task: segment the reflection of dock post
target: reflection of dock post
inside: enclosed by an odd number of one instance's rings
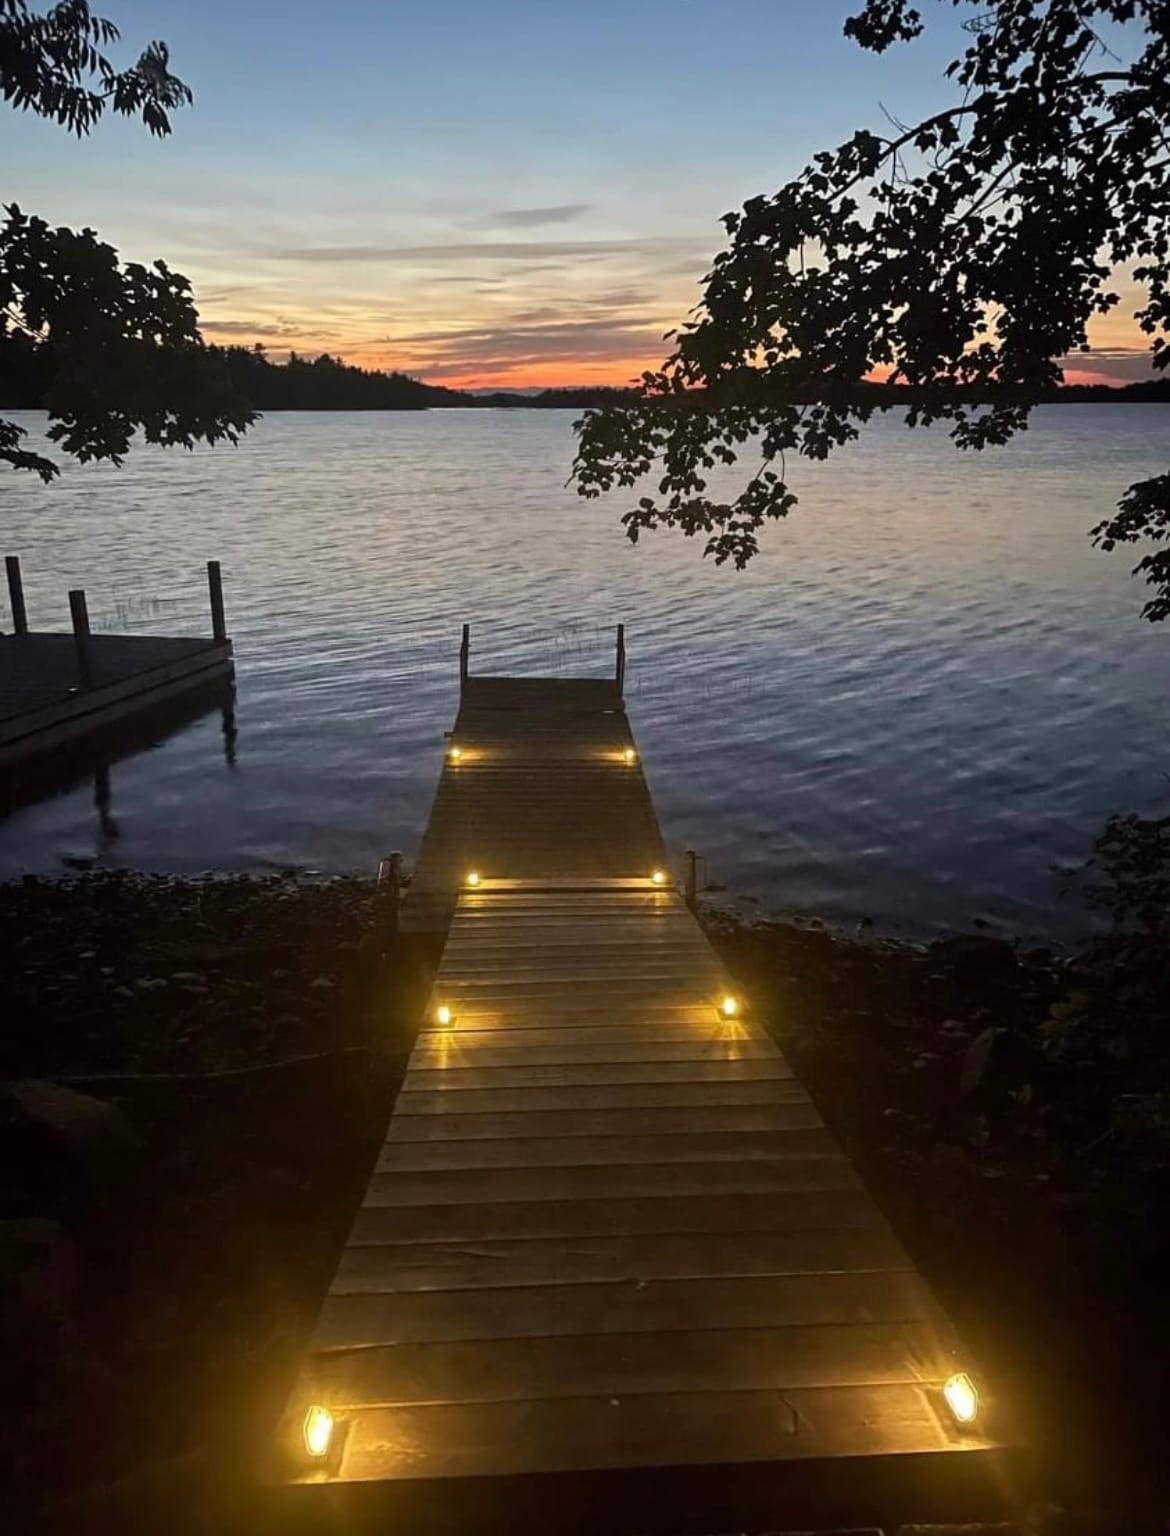
[[[234,689],[221,707],[221,722],[225,762],[230,769],[237,767],[237,753],[236,744],[238,732],[235,710]]]
[[[79,682],[82,688],[89,688],[93,682],[90,647],[90,630],[85,591],[80,589],[75,589],[68,592],[78,668]]]
[[[686,861],[684,891],[686,905],[694,913],[697,908],[697,855],[695,851],[689,849],[684,852]]]
[[[14,635],[28,635],[28,626],[19,556],[9,555],[5,559],[9,595]]]
[[[111,812],[111,787],[109,766],[105,765],[95,771],[94,778],[94,804],[98,814],[99,824],[103,839],[107,843],[115,841],[119,838],[119,828]]]
[[[207,562],[207,567],[212,623],[213,638],[218,642],[226,642],[227,636],[224,607],[221,566],[219,561],[213,560]]]
[[[462,692],[469,675],[470,625],[466,623],[462,627],[462,636],[460,650],[460,687]]]

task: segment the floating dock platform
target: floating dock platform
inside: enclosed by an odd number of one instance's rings
[[[56,767],[98,743],[116,749],[120,734],[141,727],[154,715],[201,695],[230,690],[234,677],[233,649],[225,628],[220,570],[216,561],[208,564],[213,633],[204,639],[91,633],[84,591],[70,592],[73,633],[34,632],[29,629],[18,559],[9,556],[6,562],[13,629],[0,636],[0,781],[9,782]]]

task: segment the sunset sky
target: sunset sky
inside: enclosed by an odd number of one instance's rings
[[[907,121],[950,99],[940,72],[962,40],[949,9],[939,8],[925,39],[878,59],[842,39],[842,20],[859,5],[829,0],[438,0],[106,0],[95,7],[121,26],[125,62],[155,36],[171,44],[174,70],[195,90],[195,106],[176,115],[173,137],[156,142],[138,124],[107,120],[82,144],[39,120],[6,112],[4,196],[56,223],[91,224],[129,260],[163,258],[192,279],[208,340],[266,344],[274,353],[330,351],[367,366],[403,369],[431,381],[474,387],[626,382],[664,357],[660,336],[683,318],[722,235],[718,216],[753,194],[776,189],[816,151],[883,120],[882,106]],[[1117,380],[1148,373],[1134,323],[1123,315],[1105,320],[1093,336],[1100,349],[1071,376]]]

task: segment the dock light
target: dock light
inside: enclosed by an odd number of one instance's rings
[[[306,1413],[303,1426],[304,1445],[309,1456],[315,1458],[324,1458],[328,1453],[334,1429],[334,1419],[332,1414],[326,1407],[315,1404],[309,1407]]]
[[[719,1005],[719,1011],[724,1018],[731,1019],[736,1017],[739,1012],[739,1004],[738,1000],[735,996],[728,994],[723,997]]]
[[[444,1004],[437,1007],[435,1017],[439,1026],[446,1027],[450,1025],[452,1021],[452,1013],[451,1008]]]
[[[957,1423],[962,1426],[970,1425],[975,1421],[979,1410],[979,1397],[977,1388],[967,1373],[957,1373],[949,1378],[943,1386],[943,1395],[949,1410]]]
[[[651,874],[650,878],[652,883],[656,886],[661,886],[665,884],[666,880],[666,874],[660,869],[655,869]]]
[[[461,760],[463,755],[462,748],[456,745],[452,745],[449,749],[448,754],[449,761],[453,763],[457,763]]]
[[[479,872],[472,870],[466,876],[466,884],[470,887],[474,888],[479,886],[481,882],[481,876]]]
[[[628,765],[633,765],[637,760],[637,752],[631,747],[624,748],[623,756],[624,762]]]

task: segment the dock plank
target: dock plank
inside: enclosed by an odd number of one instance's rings
[[[519,1138],[613,1138],[679,1133],[698,1138],[710,1133],[780,1131],[821,1125],[820,1117],[810,1103],[770,1104],[756,1105],[706,1105],[516,1112],[470,1113],[459,1116],[413,1114],[396,1116],[387,1134],[386,1145],[445,1142],[513,1140]]]
[[[387,1478],[443,1478],[582,1470],[886,1456],[945,1451],[967,1454],[992,1445],[980,1434],[959,1439],[943,1422],[930,1392],[916,1384],[873,1387],[812,1388],[740,1393],[730,1391],[535,1401],[507,1404],[377,1408],[355,1415],[345,1452],[345,1477],[356,1481]]]
[[[349,1244],[343,1252],[332,1287],[333,1294],[409,1290],[453,1290],[590,1281],[727,1278],[749,1275],[817,1274],[909,1268],[909,1260],[889,1231],[877,1227],[800,1229],[775,1232],[691,1232],[561,1238],[491,1239],[470,1244],[461,1239],[394,1246]],[[732,1180],[729,1193],[739,1192]]]
[[[711,1316],[722,1318],[722,1326],[750,1329],[890,1323],[945,1324],[929,1291],[912,1270],[707,1279],[569,1283],[553,1289],[542,1286],[435,1292],[329,1294],[324,1303],[313,1339],[314,1350],[485,1338],[587,1336],[602,1333],[667,1332],[703,1329]]]
[[[643,1197],[616,1196],[604,1191],[591,1198],[558,1201],[478,1202],[438,1206],[363,1206],[356,1215],[349,1242],[354,1245],[445,1240],[474,1241],[496,1238],[623,1236],[632,1233],[720,1233],[862,1228],[887,1231],[887,1225],[866,1193],[855,1187],[836,1190],[781,1190],[729,1199],[717,1196],[687,1195]]]

